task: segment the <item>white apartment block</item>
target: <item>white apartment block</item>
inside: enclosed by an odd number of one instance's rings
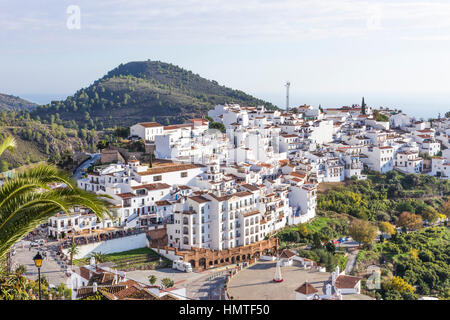
[[[383,173],[393,170],[394,166],[394,148],[391,146],[374,146],[370,147],[367,147],[363,153],[366,157],[361,160],[371,169]]]
[[[155,135],[162,134],[164,126],[156,122],[143,122],[137,124],[130,127],[130,135],[132,136],[136,136],[146,141],[154,141],[154,139]]]

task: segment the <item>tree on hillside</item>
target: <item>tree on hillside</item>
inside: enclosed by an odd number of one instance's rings
[[[422,217],[418,215],[410,213],[410,212],[405,211],[400,214],[400,215],[397,221],[397,226],[402,227],[404,227],[408,229],[416,230],[422,227],[423,223]]]
[[[373,225],[367,221],[358,219],[354,219],[349,227],[348,232],[351,237],[356,241],[367,245],[371,244],[376,237],[377,235],[377,228]]]
[[[8,171],[9,167],[9,165],[7,161],[3,160],[1,160],[0,163],[0,172],[3,172]]]
[[[426,220],[431,223],[433,223],[437,221],[440,217],[440,214],[433,208],[429,206],[422,210],[421,214],[422,218]]]
[[[447,219],[450,215],[450,201],[445,201],[442,206],[442,213],[446,215],[447,217]]]
[[[215,129],[219,130],[224,133],[225,131],[226,133],[226,129],[223,123],[219,122],[210,122],[209,127],[211,129]]]
[[[381,232],[391,235],[392,235],[397,232],[396,231],[395,227],[390,223],[386,221],[384,221],[379,224],[379,228]]]
[[[413,293],[415,292],[415,288],[410,284],[403,279],[399,277],[394,276],[394,277],[389,280],[390,281],[385,282],[383,286],[384,290],[392,290],[396,291],[400,293]]]

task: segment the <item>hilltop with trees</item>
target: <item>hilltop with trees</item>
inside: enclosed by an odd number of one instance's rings
[[[0,93],[0,110],[15,110],[13,111],[30,110],[38,105],[34,103],[21,98],[16,96],[4,94]]]
[[[48,123],[52,115],[59,118],[64,122],[75,123],[86,129],[102,130],[116,126],[128,126],[143,121],[157,121],[165,125],[183,122],[189,118],[204,116],[210,108],[217,104],[234,103],[251,106],[264,105],[271,110],[277,108],[270,103],[256,98],[241,91],[228,88],[213,80],[208,80],[192,72],[168,63],[148,60],[123,64],[110,71],[103,77],[95,82],[89,87],[81,89],[63,101],[53,101],[49,104],[35,108],[31,113],[33,118],[39,117],[43,123]]]

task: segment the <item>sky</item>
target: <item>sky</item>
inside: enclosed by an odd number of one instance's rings
[[[393,106],[421,117],[433,116],[450,110],[450,1],[416,0],[365,1],[357,0],[182,0],[97,0],[93,1],[61,0],[0,0],[0,92],[28,98],[39,103],[46,103],[53,99],[61,99],[90,84],[121,63],[150,59],[172,63],[233,88],[240,89],[284,108],[285,102],[285,81],[291,81],[291,106],[307,104],[335,107],[360,102],[363,95],[368,104],[374,106]]]

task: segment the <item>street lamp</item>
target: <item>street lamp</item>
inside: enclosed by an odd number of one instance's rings
[[[38,275],[39,293],[39,300],[41,300],[41,284],[40,269],[42,265],[43,259],[39,251],[33,259],[35,264],[35,265],[38,269]]]

